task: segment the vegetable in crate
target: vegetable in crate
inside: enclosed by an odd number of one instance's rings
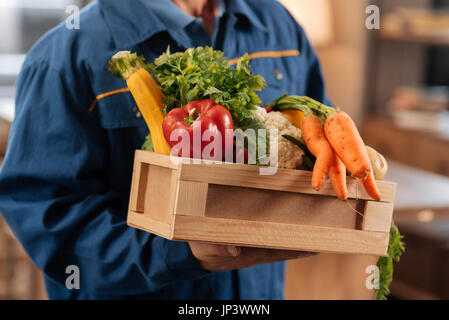
[[[329,173],[329,171],[334,161],[334,153],[325,136],[322,124],[319,118],[314,115],[306,115],[303,119],[301,125],[301,129],[303,133],[306,144],[308,148],[316,158],[316,160],[312,176],[312,186],[315,190],[319,190],[323,184]]]
[[[284,95],[267,106],[272,109],[281,111],[293,109],[300,110],[306,115],[313,115],[319,118],[324,125],[325,134],[328,141],[332,148],[350,172],[362,181],[365,188],[369,195],[375,200],[379,200],[381,197],[375,181],[372,177],[371,171],[372,171],[370,160],[366,149],[362,139],[352,119],[345,112],[339,112],[334,108],[329,107],[308,97],[288,96]],[[338,181],[334,181],[334,185],[342,185]],[[320,171],[324,168],[320,166]],[[324,153],[323,157],[328,156]]]
[[[303,163],[304,156],[304,152],[301,148],[296,147],[294,143],[284,137],[286,135],[291,137],[299,141],[302,141],[302,134],[300,129],[296,127],[280,112],[267,112],[265,108],[257,107],[253,112],[256,117],[266,126],[268,134],[273,129],[278,129],[278,167],[282,168],[293,169],[300,167]]]
[[[177,155],[182,156],[200,159],[217,160],[223,160],[228,153],[232,152],[233,147],[234,129],[231,115],[225,107],[217,104],[209,98],[204,100],[192,101],[183,108],[176,108],[171,110],[166,116],[163,121],[162,126],[165,138],[173,152],[173,148],[182,140],[182,136],[185,132],[189,138],[189,145],[179,149]],[[194,142],[194,135],[195,129],[200,134],[198,147]],[[186,152],[185,147],[189,147],[188,154],[181,154],[182,151]],[[208,134],[208,138],[203,137]],[[171,137],[172,133],[175,136]]]
[[[379,269],[379,289],[376,290],[376,300],[386,300],[390,292],[389,287],[393,279],[393,273],[394,263],[398,263],[402,254],[405,250],[405,243],[402,241],[403,237],[400,233],[396,225],[393,222],[391,225],[390,232],[389,243],[387,252],[388,256],[379,258],[377,265]]]
[[[373,169],[374,178],[377,180],[383,180],[388,170],[388,166],[387,162],[383,156],[383,155],[378,152],[374,149],[372,147],[366,146],[372,169]]]
[[[374,178],[368,153],[364,143],[352,119],[345,112],[339,112],[339,113],[332,115],[326,119],[325,128],[326,136],[336,153],[340,158],[351,173],[358,178],[362,180],[365,189],[372,198],[376,200],[381,200],[381,195],[378,189]]]
[[[128,51],[121,51],[112,57],[109,63],[109,71],[113,74],[125,80],[130,91],[149,129],[151,135],[152,143],[155,152],[165,154],[169,154],[170,150],[164,138],[162,130],[162,123],[164,116],[162,109],[164,100],[161,92],[154,80],[145,68],[146,63],[144,58]]]
[[[369,194],[374,198],[380,197],[375,181],[375,176],[381,180],[385,175],[388,167],[384,157],[371,148],[365,146],[352,120],[345,113],[337,118],[341,117],[345,118],[343,127],[349,128],[349,130],[342,129],[337,135],[333,135],[336,129],[332,132],[326,132],[326,138],[333,142],[330,146],[338,148],[346,161],[345,165],[357,172]],[[381,300],[387,299],[389,292],[389,286],[392,280],[394,263],[398,262],[400,257],[405,249],[405,245],[402,240],[402,237],[396,225],[392,222],[390,229],[389,243],[387,252],[388,256],[379,258],[377,265],[379,268],[379,289],[376,290],[376,299]],[[307,114],[313,114],[321,119],[322,123],[328,123],[327,131],[331,131],[327,119],[339,114],[337,110],[326,106],[308,97],[288,96],[283,96],[267,106],[268,109],[279,111],[292,110],[300,110]],[[345,140],[347,136],[351,141],[349,149],[355,151],[351,154],[344,154],[341,140]],[[358,154],[364,159],[362,163],[355,157],[358,166],[351,165],[351,160],[349,160]],[[343,167],[340,168],[338,175],[340,180]],[[338,196],[338,188],[336,188],[333,181],[333,185]],[[331,179],[334,173],[329,172]],[[342,184],[342,181],[335,182]],[[296,142],[300,145],[300,141]]]
[[[243,130],[250,129],[266,129],[262,122],[253,115],[252,111],[261,102],[255,91],[260,90],[267,85],[261,76],[251,74],[247,54],[238,61],[236,68],[231,68],[222,52],[208,47],[189,48],[183,52],[171,53],[168,48],[166,53],[155,59],[154,63],[148,65],[165,98],[165,112],[167,113],[175,108],[182,107],[195,100],[211,99],[216,103],[227,108],[232,115],[234,126]],[[249,143],[255,146],[257,142],[250,139]]]

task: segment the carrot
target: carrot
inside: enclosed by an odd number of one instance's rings
[[[317,159],[314,166],[312,177],[312,187],[318,191],[323,184],[327,176],[332,165],[334,153],[330,145],[325,136],[323,126],[321,120],[317,117],[313,115],[307,115],[302,119],[301,126],[302,133],[303,133],[305,142],[309,150]]]
[[[373,172],[374,171],[371,171],[366,178],[362,180],[363,185],[368,194],[375,200],[379,200],[381,199],[381,195],[377,187]]]
[[[340,200],[347,200],[348,192],[346,182],[346,167],[338,156],[335,152],[332,164],[330,168],[329,175],[331,182],[335,192]]]
[[[327,118],[325,122],[325,133],[328,141],[336,153],[350,172],[356,177],[363,180],[371,173],[371,167],[369,157],[363,141],[352,119],[345,112],[340,112]]]

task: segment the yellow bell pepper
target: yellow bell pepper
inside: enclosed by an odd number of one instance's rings
[[[301,128],[301,122],[304,116],[304,114],[302,111],[298,110],[284,110],[280,111],[284,116],[298,128]]]

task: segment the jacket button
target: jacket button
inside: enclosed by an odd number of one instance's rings
[[[134,107],[133,110],[133,112],[136,118],[141,118],[142,115],[140,111],[137,107]]]
[[[276,79],[280,81],[281,80],[282,80],[284,76],[281,70],[280,70],[276,68],[275,70],[274,68],[274,75]]]

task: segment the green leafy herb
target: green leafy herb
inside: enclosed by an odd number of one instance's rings
[[[154,149],[152,141],[151,136],[152,135],[148,134],[145,139],[145,141],[142,146],[142,150],[151,151],[152,151],[153,153]]]
[[[165,111],[168,112],[175,107],[183,107],[190,101],[211,98],[216,103],[225,106],[230,112],[233,118],[235,127],[245,130],[249,128],[257,129],[266,127],[250,112],[261,102],[255,91],[260,90],[267,85],[261,76],[251,74],[247,54],[238,61],[236,68],[229,67],[226,59],[221,51],[214,50],[209,47],[188,48],[185,52],[170,53],[169,49],[148,66],[160,87],[166,100]]]
[[[390,292],[389,287],[393,279],[393,272],[394,264],[400,260],[400,257],[405,250],[405,245],[403,241],[402,242],[403,237],[400,233],[396,225],[392,222],[390,230],[389,246],[387,251],[388,255],[387,257],[380,257],[378,261],[377,265],[379,269],[380,276],[379,283],[379,288],[376,292],[376,300],[386,300]]]
[[[238,61],[236,68],[231,68],[222,52],[208,47],[189,48],[185,52],[170,53],[169,49],[151,64],[147,64],[147,67],[153,75],[159,86],[165,98],[165,113],[177,107],[183,107],[191,101],[211,98],[215,103],[225,106],[231,113],[235,127],[243,130],[254,129],[257,134],[259,129],[266,129],[265,125],[251,112],[261,102],[255,91],[259,91],[267,85],[261,76],[251,74],[247,54]],[[249,135],[245,135],[248,148],[252,150],[256,150],[257,141],[253,141]],[[266,143],[266,150],[269,150],[269,141],[260,137],[259,143]]]

